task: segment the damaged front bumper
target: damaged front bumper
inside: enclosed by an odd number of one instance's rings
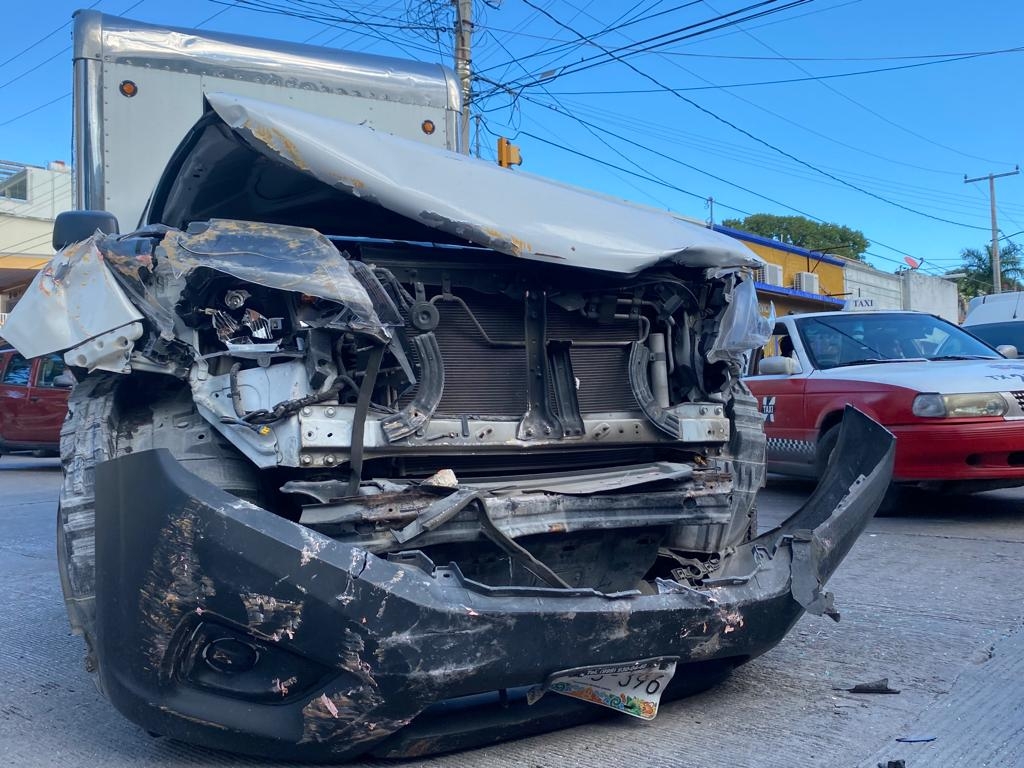
[[[465,579],[456,566],[435,566],[417,551],[382,559],[359,547],[339,543],[221,491],[183,469],[166,451],[144,451],[107,462],[97,467],[96,648],[102,690],[125,716],[149,731],[214,748],[288,759],[335,761],[366,753],[400,756],[455,749],[567,725],[607,711],[550,693],[532,706],[521,693],[558,670],[668,656],[680,660],[667,698],[704,687],[777,644],[804,611],[834,614],[830,596],[820,590],[873,515],[892,475],[893,439],[884,429],[850,408],[828,474],[805,505],[779,527],[722,556],[720,568],[697,586],[657,580],[657,594],[608,595],[585,589],[487,587]]]

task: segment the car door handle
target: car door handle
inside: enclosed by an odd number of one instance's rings
[[[42,398],[38,396],[34,396],[29,398],[30,403],[31,402],[39,402]]]

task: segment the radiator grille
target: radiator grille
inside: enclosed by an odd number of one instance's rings
[[[445,386],[437,413],[449,415],[522,415],[527,404],[527,377],[525,348],[505,348],[492,346],[483,336],[464,307],[456,303],[444,302],[437,305],[440,315],[440,322],[436,332],[445,370]],[[492,341],[521,342],[523,338],[522,310],[514,305],[505,306],[499,298],[493,305],[472,307],[473,313]]]
[[[1016,400],[1019,406],[1024,410],[1024,391],[1015,391],[1011,393]]]
[[[487,338],[482,333],[465,307],[456,302],[437,302],[440,320],[436,333],[445,368],[445,388],[437,411],[439,415],[472,415],[521,417],[527,406],[527,366],[525,349],[521,347],[502,347],[501,343],[522,343],[524,339],[523,304],[506,297],[476,295],[462,296]],[[579,381],[578,398],[582,412],[633,411],[637,408],[628,380],[627,369],[629,347],[625,344],[616,347],[575,345],[571,350],[574,375]],[[617,321],[607,324],[598,323],[549,303],[547,335],[549,340],[571,340],[576,344],[588,342],[630,342],[639,338],[639,324],[634,321]]]

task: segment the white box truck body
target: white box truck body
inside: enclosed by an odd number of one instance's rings
[[[74,25],[74,145],[77,209],[112,211],[126,232],[137,224],[151,192],[174,149],[203,112],[205,93],[226,92],[295,107],[318,115],[371,126],[375,129],[457,151],[458,119],[462,104],[456,74],[439,65],[231,34],[157,26],[90,11],[78,11]]]

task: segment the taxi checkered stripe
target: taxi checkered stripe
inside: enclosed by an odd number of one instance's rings
[[[811,442],[786,438],[767,438],[767,449],[776,453],[813,455],[815,448],[815,444]]]

